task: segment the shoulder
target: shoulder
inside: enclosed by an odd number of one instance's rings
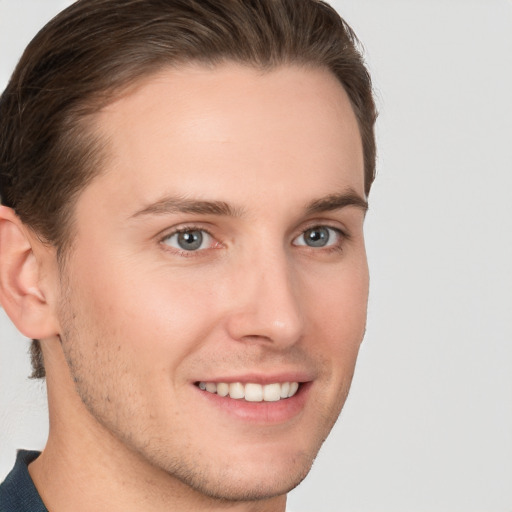
[[[20,450],[18,453],[15,465],[4,481],[0,486],[0,512],[48,512],[42,501],[31,479],[28,469],[28,465],[39,456],[39,452]]]

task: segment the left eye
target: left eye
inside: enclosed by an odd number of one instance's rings
[[[326,226],[317,226],[319,227],[314,227],[307,230],[294,240],[294,244],[300,246],[307,246],[315,248],[320,248],[332,246],[339,242],[341,235],[340,231]]]
[[[212,243],[212,237],[206,231],[202,230],[191,229],[189,230],[185,230],[179,231],[165,238],[162,242],[176,249],[186,251],[196,251],[210,247]]]

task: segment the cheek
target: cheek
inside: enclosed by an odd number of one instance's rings
[[[181,276],[171,270],[149,269],[128,260],[111,264],[105,259],[102,264],[94,267],[77,267],[85,270],[75,279],[72,290],[79,290],[74,300],[85,325],[81,328],[92,334],[88,338],[101,337],[102,348],[111,352],[119,352],[119,357],[125,358],[127,364],[132,363],[138,373],[153,373],[159,368],[168,375],[170,370],[174,370],[181,360],[194,351],[204,342],[216,323],[218,302],[204,279]]]
[[[364,332],[366,322],[369,282],[368,270],[366,259],[360,258],[352,264],[340,265],[340,267],[323,275],[311,275],[305,286],[307,291],[304,295],[308,297],[309,308],[313,315],[324,325],[334,332],[344,332],[349,339],[355,338],[360,341]]]
[[[353,373],[360,345],[365,333],[367,313],[368,289],[369,282],[367,264],[362,258],[358,264],[344,267],[331,274],[329,280],[323,280],[323,286],[318,285],[319,279],[315,280],[316,285],[310,284],[309,288],[308,309],[308,314],[312,321],[310,327],[311,331],[309,339],[314,339],[314,351],[324,356],[327,365],[331,370],[332,383],[345,394],[348,389]]]

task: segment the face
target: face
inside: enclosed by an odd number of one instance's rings
[[[76,205],[76,237],[64,273],[59,314],[61,345],[84,408],[72,412],[100,432],[99,442],[134,454],[140,464],[153,467],[201,494],[233,500],[264,498],[284,494],[302,480],[341,410],[349,388],[365,326],[368,277],[363,235],[364,203],[363,158],[358,126],[347,96],[335,78],[325,70],[283,67],[266,73],[228,63],[213,70],[196,66],[160,72],[103,110],[96,119],[96,131],[109,141],[105,171],[84,189]]]

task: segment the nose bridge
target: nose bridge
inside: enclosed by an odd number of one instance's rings
[[[237,339],[260,339],[272,342],[277,345],[284,346],[295,343],[301,336],[303,328],[303,318],[298,287],[298,277],[295,272],[292,264],[283,247],[272,250],[260,250],[252,253],[250,257],[244,258],[245,263],[238,269],[238,279],[239,287],[237,295],[239,300],[231,320],[232,336]]]

